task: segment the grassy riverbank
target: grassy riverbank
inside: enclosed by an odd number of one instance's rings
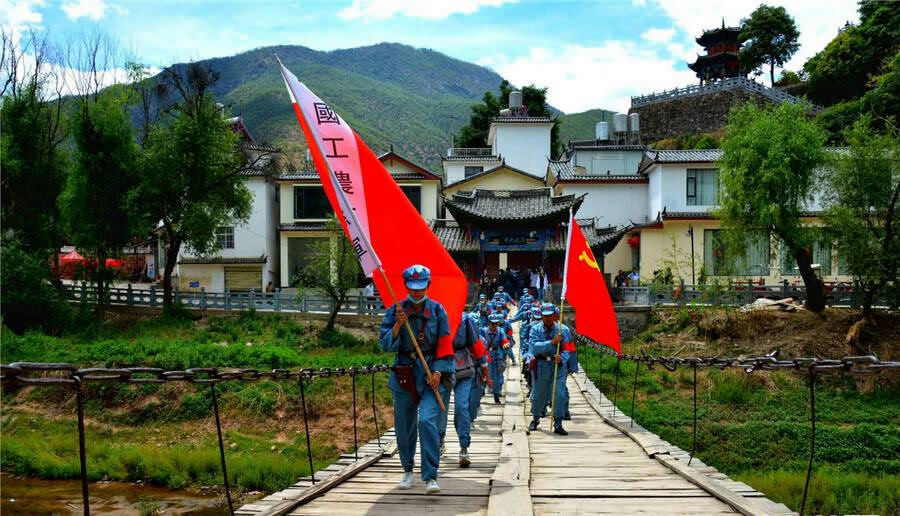
[[[321,334],[318,325],[285,316],[247,313],[237,317],[211,317],[198,320],[137,317],[127,314],[115,314],[106,321],[93,323],[78,332],[57,337],[36,333],[18,335],[3,329],[2,362],[25,361],[68,362],[84,366],[149,366],[170,369],[221,366],[249,368],[351,367],[388,361],[374,340],[339,332]],[[88,384],[86,401],[88,473],[92,480],[140,481],[175,488],[198,488],[222,486],[209,386],[172,382],[161,385]],[[242,491],[270,491],[285,488],[308,471],[299,387],[295,381],[262,381],[250,383],[227,382],[218,386],[229,476]],[[74,397],[66,387],[7,388],[3,394],[0,449],[3,472],[46,478],[78,478],[79,469]],[[351,379],[347,378],[323,378],[313,380],[306,390],[310,419],[312,447],[317,469],[335,460],[340,453],[353,450]],[[358,392],[360,444],[375,436],[370,377],[359,378]],[[392,425],[386,374],[377,374],[375,398],[381,432]]]
[[[732,370],[699,370],[697,377],[698,403],[697,456],[705,462],[798,511],[808,459],[810,431],[808,385],[803,376],[785,372],[759,372],[748,374]],[[817,382],[816,399],[818,425],[814,472],[806,511],[821,514],[897,514],[900,509],[900,393],[897,381],[884,378],[856,383],[851,377],[822,375]],[[769,343],[760,342],[754,351],[752,342],[764,340],[752,334],[783,324],[786,314],[772,315],[771,321],[758,314],[691,313],[688,309],[657,313],[649,329],[623,345],[624,353],[673,354],[701,356],[752,354],[770,352]],[[658,366],[649,372],[644,365],[638,371],[635,412],[637,422],[688,452],[692,444],[692,371],[686,367],[672,373]],[[586,348],[578,354],[582,365],[597,386],[613,399],[616,359]],[[617,406],[630,416],[635,364],[622,362]],[[712,338],[703,330],[706,318],[730,318],[722,334],[731,338]],[[793,338],[803,340],[801,328],[810,314],[797,315]],[[795,350],[783,350],[782,357],[795,356],[790,351],[800,351],[809,343],[798,342]],[[845,350],[835,346],[830,356],[843,356]],[[895,341],[893,353],[900,352]]]

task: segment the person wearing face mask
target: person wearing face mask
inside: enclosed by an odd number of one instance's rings
[[[506,366],[505,361],[506,352],[509,347],[509,340],[500,325],[503,320],[503,315],[495,311],[489,315],[489,324],[488,328],[484,329],[481,336],[485,346],[490,356],[490,360],[489,369],[492,382],[492,390],[495,403],[500,405],[500,396],[502,393],[504,371]]]
[[[553,415],[554,433],[561,435],[568,435],[562,424],[563,418],[568,407],[568,395],[566,389],[567,372],[566,367],[569,357],[569,351],[574,345],[570,330],[564,325],[555,321],[555,305],[545,302],[541,307],[542,323],[532,325],[529,334],[530,346],[537,366],[533,389],[532,410],[532,421],[529,426],[529,430],[533,431],[537,429],[542,413],[552,396],[552,390],[557,391]],[[553,385],[555,363],[559,364],[555,385]]]
[[[380,343],[382,350],[396,353],[389,382],[394,401],[395,430],[399,455],[404,470],[399,489],[411,489],[414,479],[413,470],[417,439],[421,449],[421,478],[426,485],[425,494],[436,494],[441,491],[437,482],[440,454],[439,422],[441,410],[434,392],[436,387],[443,398],[448,397],[453,381],[454,370],[452,337],[450,333],[448,316],[442,304],[427,297],[427,290],[430,284],[430,269],[421,265],[412,265],[403,271],[403,278],[409,296],[386,311],[380,329]],[[424,366],[418,358],[409,333],[404,327],[407,320],[432,374],[426,375]]]

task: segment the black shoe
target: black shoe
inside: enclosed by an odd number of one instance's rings
[[[494,399],[495,404],[501,404],[501,402],[498,396],[495,396]]]
[[[554,430],[554,433],[560,435],[564,435],[562,436],[568,435],[568,432],[560,425],[561,426],[557,426]]]
[[[538,420],[532,420],[528,428],[531,431],[537,430],[539,422]]]
[[[547,416],[547,412],[545,408],[544,410],[541,411],[541,417],[545,417]]]
[[[565,415],[563,417],[564,420],[569,420],[569,422],[572,418],[571,415],[569,411],[566,411]]]

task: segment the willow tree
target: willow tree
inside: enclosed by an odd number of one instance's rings
[[[813,197],[817,169],[823,163],[826,133],[809,118],[809,105],[786,102],[776,106],[757,107],[754,103],[747,103],[732,110],[721,146],[723,155],[720,161],[720,193],[718,214],[721,218],[729,250],[733,253],[740,253],[752,232],[761,232],[777,237],[785,248],[786,254],[795,260],[807,291],[806,308],[819,313],[825,306],[823,283],[812,267],[812,245],[822,238],[820,230],[805,223],[802,216],[809,210]]]

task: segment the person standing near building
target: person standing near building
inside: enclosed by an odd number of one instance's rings
[[[435,388],[445,397],[451,387],[454,372],[452,340],[447,313],[441,304],[427,297],[427,290],[430,284],[430,269],[418,264],[406,268],[402,274],[409,296],[388,309],[380,326],[380,344],[383,351],[396,353],[389,382],[394,401],[394,416],[398,450],[404,472],[398,488],[411,489],[414,480],[413,470],[417,439],[421,445],[421,478],[426,484],[426,494],[436,494],[441,491],[437,482],[440,453],[439,420],[441,410],[435,395]],[[408,320],[431,374],[426,376],[425,369],[417,355],[409,333],[404,327]]]
[[[506,351],[509,346],[509,342],[500,325],[503,320],[502,314],[495,311],[489,315],[489,327],[482,332],[482,339],[487,350],[490,356],[489,361],[489,367],[490,377],[492,381],[492,390],[495,403],[500,405],[500,394],[502,391]]]
[[[563,418],[568,406],[568,400],[565,386],[567,374],[566,367],[569,356],[567,349],[572,343],[571,334],[564,325],[555,323],[555,306],[551,303],[544,303],[541,308],[542,323],[532,326],[529,334],[530,348],[537,364],[533,390],[533,398],[531,407],[532,419],[528,430],[536,430],[538,426],[544,410],[552,395],[552,391],[555,390],[555,404],[552,416],[555,434],[568,435],[562,424]],[[555,367],[558,367],[555,386],[553,380]],[[556,354],[558,347],[560,354]]]
[[[639,286],[640,280],[640,275],[638,269],[635,268],[627,277],[628,281],[628,286],[635,287]]]

